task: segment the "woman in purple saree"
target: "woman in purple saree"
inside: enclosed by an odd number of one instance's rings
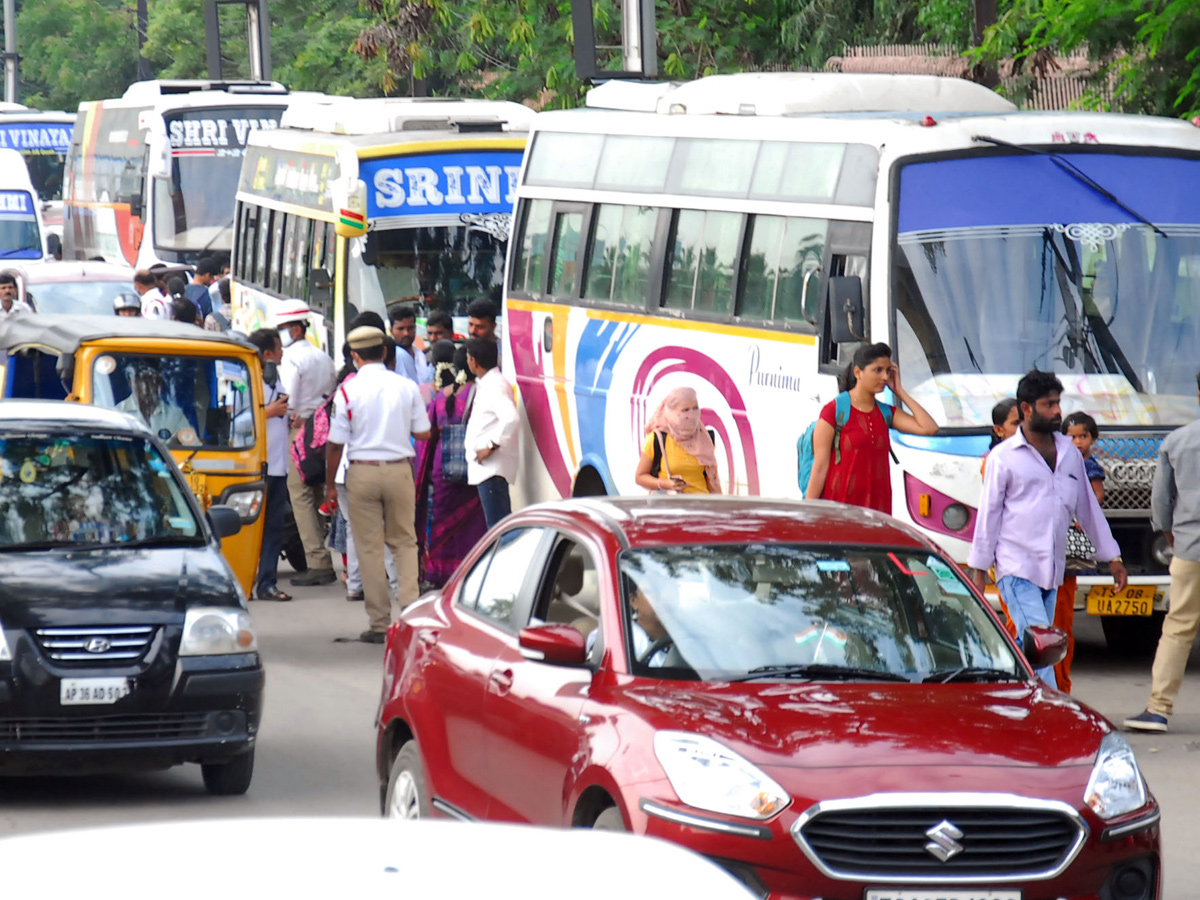
[[[432,434],[429,441],[417,443],[417,484],[416,529],[419,537],[424,581],[435,586],[442,586],[487,530],[477,488],[449,481],[443,476],[440,432],[446,425],[462,423],[464,412],[474,387],[474,378],[467,367],[465,349],[456,352],[451,341],[440,341],[431,348],[435,370],[434,383],[438,390],[428,408]]]

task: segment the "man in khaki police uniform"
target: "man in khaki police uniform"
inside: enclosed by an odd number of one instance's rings
[[[415,527],[415,498],[412,438],[429,439],[430,424],[417,384],[385,367],[384,331],[367,325],[353,329],[346,338],[359,374],[334,391],[334,410],[327,447],[327,472],[337,472],[343,451],[349,456],[345,487],[349,498],[347,517],[356,543],[370,628],[359,636],[366,643],[382,643],[391,618],[390,592],[384,562],[384,545],[391,550],[397,570],[401,608],[418,599],[418,548]],[[336,505],[336,487],[330,479],[325,502]]]

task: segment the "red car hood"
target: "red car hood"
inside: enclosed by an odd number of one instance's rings
[[[1112,729],[1101,716],[1069,697],[1031,683],[926,685],[865,683],[785,684],[776,683],[700,684],[636,680],[618,689],[617,704],[653,728],[690,731],[713,737],[761,767],[837,768],[883,766],[929,766],[1054,767],[1091,764],[1103,735]]]

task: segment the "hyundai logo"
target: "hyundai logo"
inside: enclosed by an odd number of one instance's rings
[[[964,847],[957,841],[964,836],[962,831],[946,819],[925,832],[926,836],[930,839],[930,843],[926,844],[924,849],[941,861],[946,862],[963,851]]]
[[[90,653],[105,653],[111,649],[111,643],[107,638],[101,637],[93,637],[84,644],[84,649]]]

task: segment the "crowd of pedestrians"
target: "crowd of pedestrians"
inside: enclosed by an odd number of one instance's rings
[[[348,599],[365,601],[369,627],[360,640],[381,643],[395,598],[403,608],[425,587],[442,585],[485,532],[511,512],[510,485],[516,481],[518,416],[512,386],[501,373],[496,306],[479,299],[468,308],[468,341],[456,347],[453,320],[441,310],[427,316],[424,351],[417,345],[417,297],[392,304],[386,322],[374,312],[358,315],[348,329],[342,372],[309,339],[309,309],[299,300],[281,303],[275,323],[250,335],[265,364],[268,465],[263,552],[253,591],[257,600],[289,600],[277,583],[276,568],[289,505],[303,545],[307,569],[292,578],[293,585],[324,585],[337,580],[330,547],[343,556]],[[1016,394],[993,407],[991,445],[980,466],[983,488],[968,563],[979,588],[994,582],[1007,628],[1018,639],[1030,625],[1055,625],[1068,635],[1066,659],[1037,673],[1048,684],[1070,691],[1076,575],[1106,568],[1120,592],[1128,581],[1118,546],[1101,511],[1106,473],[1090,453],[1099,436],[1096,420],[1082,412],[1061,416],[1062,385],[1052,374],[1033,370],[1020,380]],[[805,496],[892,512],[890,430],[916,435],[936,434],[936,421],[905,390],[887,344],[860,346],[841,378],[841,393],[826,405],[799,443],[799,482]],[[1172,543],[1171,604],[1154,664],[1152,692],[1146,711],[1125,721],[1130,730],[1165,731],[1194,637],[1200,628],[1200,523],[1200,423],[1177,430],[1163,444],[1154,485],[1152,525]],[[694,389],[680,386],[664,396],[646,425],[634,482],[648,492],[721,493],[716,443]],[[189,284],[150,269],[136,272],[132,294],[115,300],[115,313],[193,322],[211,330],[228,330],[232,316],[227,262],[210,258],[199,262]],[[12,275],[0,273],[0,318],[26,309]]]

